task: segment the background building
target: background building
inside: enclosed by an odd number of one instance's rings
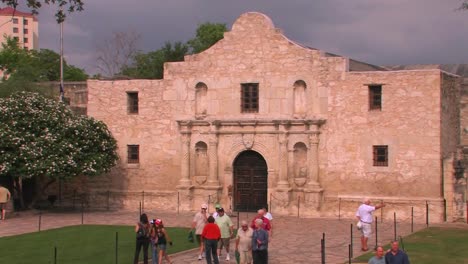
[[[352,216],[363,197],[385,201],[391,210],[382,211],[382,217],[392,218],[395,211],[401,217],[409,217],[413,207],[417,215],[423,215],[428,203],[432,222],[442,221],[446,216],[455,220],[460,215],[457,199],[464,203],[466,196],[460,196],[456,191],[455,166],[460,148],[460,104],[461,78],[438,68],[399,70],[375,66],[300,45],[286,38],[267,16],[259,13],[247,13],[240,16],[223,39],[202,53],[186,56],[184,62],[165,63],[164,80],[88,80],[88,114],[106,123],[118,142],[121,161],[112,173],[92,180],[88,185],[90,193],[107,192],[108,196],[92,197],[93,204],[111,202],[122,207],[135,208],[142,196],[136,195],[143,191],[148,203],[166,208],[174,208],[179,203],[181,210],[194,210],[201,202],[220,203],[233,210],[255,210],[269,203],[275,213],[293,215],[300,211],[303,216]],[[120,193],[109,200],[109,192]]]
[[[5,35],[9,36],[18,40],[20,46],[26,49],[39,49],[39,40],[38,21],[36,17],[31,13],[27,13],[16,10],[10,7],[0,8],[0,35],[2,44],[5,41],[4,36]]]

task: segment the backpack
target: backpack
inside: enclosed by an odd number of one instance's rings
[[[141,239],[148,238],[149,236],[147,228],[145,228],[140,222],[139,224],[138,223],[139,227],[139,228],[136,234],[137,239]]]

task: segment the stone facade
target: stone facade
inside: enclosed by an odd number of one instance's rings
[[[439,69],[415,70],[389,70],[302,46],[286,38],[265,14],[245,13],[238,18],[230,32],[226,32],[223,39],[202,53],[186,56],[184,62],[165,63],[164,80],[88,80],[88,114],[106,123],[119,143],[120,164],[110,173],[91,182],[88,187],[95,191],[109,190],[123,193],[121,205],[125,207],[138,202],[138,197],[124,194],[143,191],[163,197],[150,202],[170,207],[179,200],[181,210],[195,210],[201,202],[220,202],[227,208],[252,210],[269,203],[275,214],[295,214],[300,209],[301,216],[336,216],[338,209],[342,216],[352,217],[364,195],[378,201],[383,200],[390,205],[382,216],[390,219],[395,211],[406,217],[413,206],[417,212],[425,211],[426,201],[430,206],[432,221],[442,221],[444,212],[443,198],[450,191],[442,187],[446,181],[446,164],[453,156],[460,144],[459,108],[460,78]],[[258,103],[253,111],[245,111],[245,87],[250,85],[258,88]],[[369,111],[371,86],[381,86],[381,108]],[[386,146],[386,166],[376,166],[375,146]],[[138,95],[138,113],[129,113],[130,94]],[[129,146],[138,146],[138,162],[129,162]]]

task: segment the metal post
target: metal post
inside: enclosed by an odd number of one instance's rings
[[[58,247],[54,246],[54,264],[58,263],[57,262],[57,248]]]
[[[145,193],[146,192],[142,191],[142,211],[144,211],[144,203]]]
[[[353,225],[351,222],[350,227],[350,239],[351,251],[350,255],[351,253],[351,257],[353,257],[353,251],[352,253],[353,247]]]
[[[139,216],[143,215],[142,214],[142,203],[140,200],[139,205]]]
[[[347,263],[351,264],[352,254],[352,249],[351,244],[348,245],[349,255],[348,253],[349,262]]]
[[[39,211],[39,215],[38,228],[39,233],[41,230],[41,223],[42,213],[43,212]]]
[[[323,233],[322,244],[322,264],[325,264],[325,244],[326,246],[325,237],[325,233]]]
[[[411,233],[413,233],[414,223],[414,207],[411,207]]]
[[[380,220],[381,218],[381,223],[383,223],[383,215],[384,207],[382,207],[383,208],[380,208],[381,217]],[[383,200],[381,200],[381,204],[383,204]]]
[[[107,209],[109,212],[110,208],[110,192],[108,189],[107,194]]]
[[[338,209],[339,213],[338,211],[338,217],[340,221],[341,219],[341,198],[339,198],[339,202]]]
[[[270,202],[268,210],[271,214],[272,212],[272,193],[270,193]]]
[[[76,194],[76,190],[74,190],[73,193],[73,209],[75,209]]]
[[[378,243],[378,220],[376,215],[375,220],[375,247],[377,247]]]
[[[237,211],[237,229],[239,229],[240,215],[239,211]]]
[[[179,214],[180,200],[180,194],[178,191],[177,196],[177,214]]]
[[[444,205],[444,222],[447,222],[447,203],[445,197],[443,201]]]
[[[81,206],[81,224],[85,223],[84,222],[84,205],[82,201]]]
[[[426,202],[426,224],[427,228],[429,224],[429,206],[427,200]]]
[[[115,263],[118,264],[118,232],[116,232],[115,241]]]
[[[300,197],[298,194],[297,199],[297,216],[299,219],[300,215],[300,211],[299,213],[300,207]]]
[[[397,226],[396,219],[396,212],[394,212],[394,241],[396,241]]]

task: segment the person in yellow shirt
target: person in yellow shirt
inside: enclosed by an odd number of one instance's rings
[[[6,209],[6,205],[9,200],[11,199],[11,195],[8,189],[2,186],[0,186],[0,200],[1,216],[1,220],[5,220]]]

